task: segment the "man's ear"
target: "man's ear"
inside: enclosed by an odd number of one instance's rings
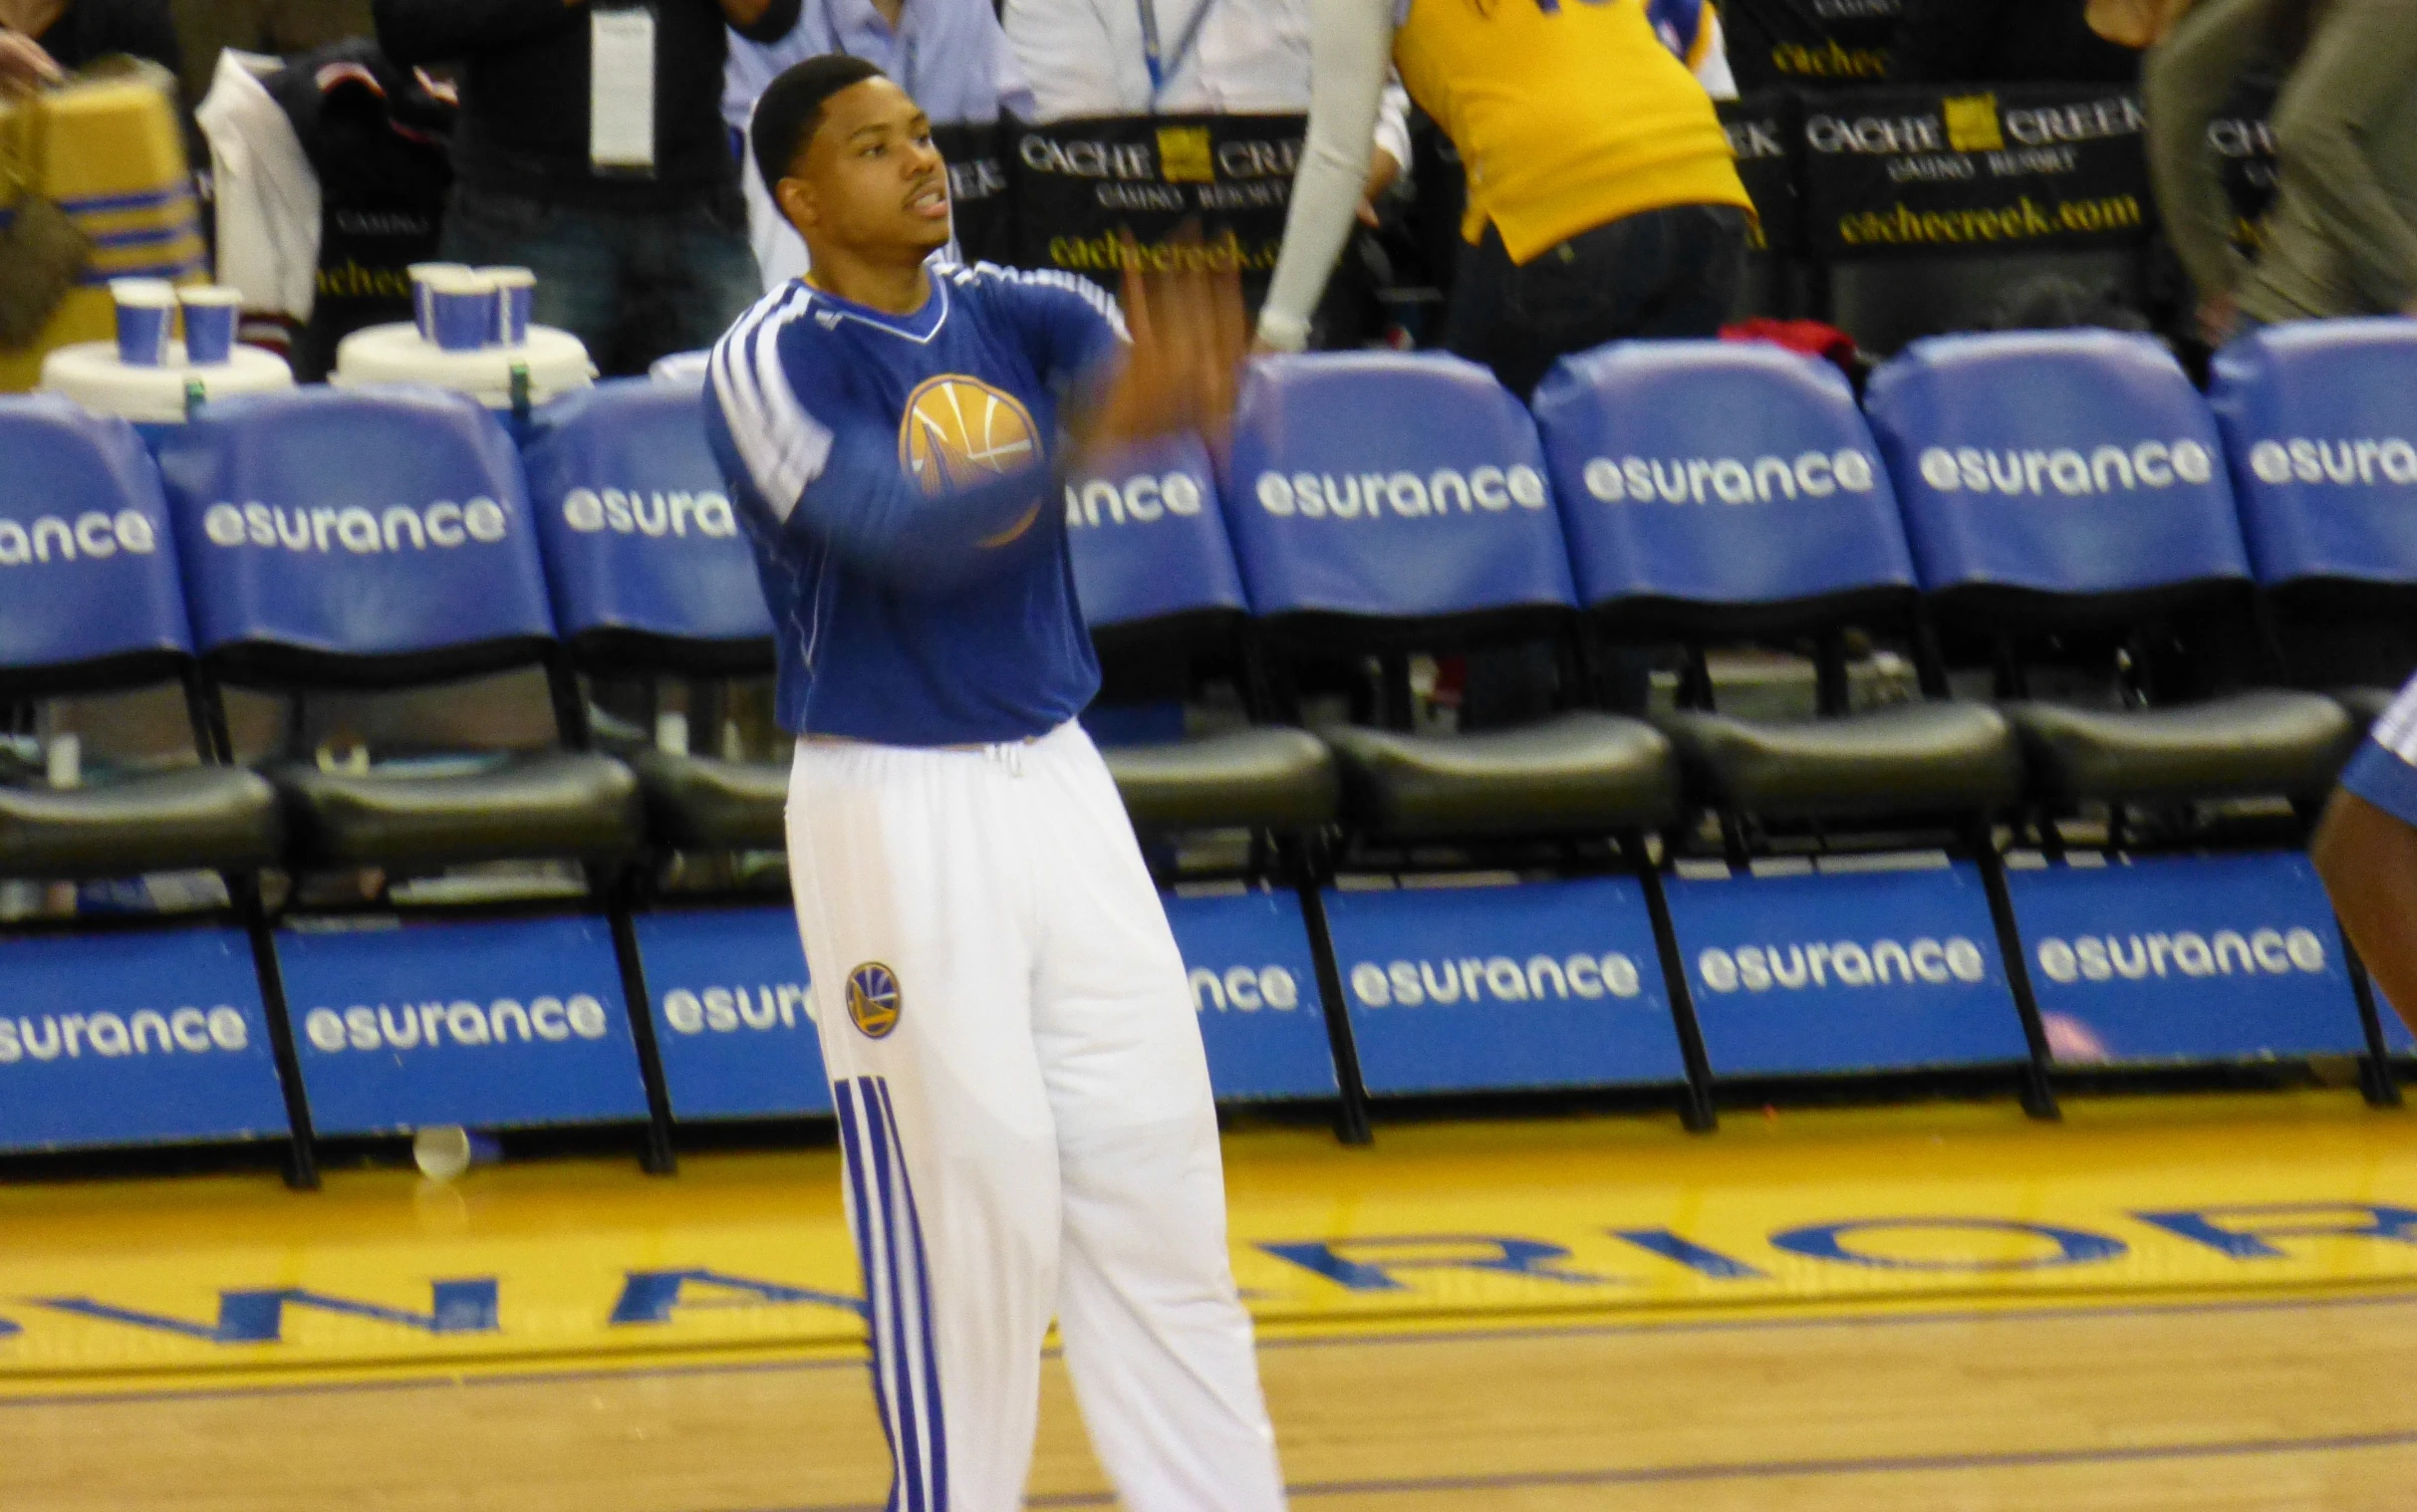
[[[802,234],[805,228],[819,222],[819,205],[812,186],[804,180],[793,176],[784,176],[773,188],[773,196],[784,218]]]

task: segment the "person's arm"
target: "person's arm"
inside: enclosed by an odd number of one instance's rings
[[[2411,311],[2417,298],[2417,231],[2382,185],[2369,152],[2372,134],[2417,89],[2417,0],[2337,0],[2285,85],[2274,116],[2281,181],[2315,210],[2331,242],[2342,252],[2359,287],[2379,311]]]
[[[729,28],[739,36],[751,42],[772,43],[786,37],[797,24],[801,8],[800,0],[718,0],[719,7]]]
[[[2402,1018],[2417,1027],[2417,679],[2412,680],[2377,721],[2344,769],[2310,847],[2310,855],[2353,945]]]
[[[403,68],[453,61],[512,45],[555,24],[581,0],[374,0],[373,9],[378,41],[391,60]]]
[[[1276,351],[1297,351],[1306,346],[1310,318],[1348,236],[1366,184],[1392,45],[1394,0],[1310,0],[1312,80],[1307,139],[1293,186],[1282,251],[1258,323],[1258,342]]]
[[[2264,45],[2275,0],[2201,0],[2184,21],[2147,55],[2143,71],[2147,155],[2157,207],[2166,230],[2205,307],[2225,304],[2249,264],[2232,242],[2235,214],[2208,138],[2209,124],[2223,108],[2233,87]]]
[[[0,25],[0,99],[12,90],[27,90],[58,81],[63,75],[55,61],[31,36]]]

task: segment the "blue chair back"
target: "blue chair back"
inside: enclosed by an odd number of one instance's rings
[[[1273,358],[1254,364],[1243,384],[1234,424],[1224,508],[1252,610],[1261,617],[1303,614],[1428,621],[1573,606],[1573,584],[1536,432],[1526,409],[1482,368],[1448,355],[1355,353]]]
[[[191,642],[172,532],[156,469],[130,423],[94,414],[55,394],[0,397],[0,681],[32,687],[48,672],[111,679],[163,675],[174,661],[191,654]]]
[[[769,665],[772,628],[752,550],[703,433],[700,381],[612,380],[559,399],[536,412],[523,458],[559,630],[576,648],[601,652],[628,646],[633,636],[716,645]]]
[[[1568,540],[1581,604],[1599,608],[1637,600],[1734,607],[1799,604],[1895,588],[1910,597],[1915,577],[1893,490],[1845,377],[1828,364],[1762,343],[1621,342],[1562,360],[1535,392],[1534,408]]]
[[[1220,505],[1208,451],[1197,436],[1164,439],[1116,457],[1108,467],[1065,484],[1066,515],[1077,594],[1088,625],[1097,630],[1203,613],[1221,616],[1243,613],[1247,607]]]
[[[2417,322],[2400,318],[2305,323],[2264,328],[2230,345],[2217,358],[2210,399],[2223,431],[2250,552],[2260,582],[2275,587],[2310,579],[2417,585]]]
[[[517,456],[495,416],[466,396],[415,384],[353,388],[310,387],[205,404],[159,451],[200,651],[230,666],[279,667],[278,676],[308,677],[323,658],[405,660],[419,675],[537,655],[554,634],[536,536]]]
[[[2149,338],[2094,329],[1926,338],[1883,367],[1866,388],[1866,410],[1896,486],[1921,583],[1926,590],[2014,589],[2061,597],[2116,595],[2248,577],[2248,566],[2212,415],[2171,355]]]

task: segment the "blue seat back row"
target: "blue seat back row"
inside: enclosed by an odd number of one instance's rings
[[[1621,344],[1568,360],[1539,390],[1532,416],[1477,367],[1445,356],[1364,354],[1275,359],[1252,368],[1221,478],[1198,441],[1167,441],[1064,493],[1085,608],[1103,627],[1191,612],[1426,620],[1653,602],[1765,607],[1858,592],[2009,588],[2083,597],[2202,582],[2357,579],[2417,585],[2417,322],[2373,321],[2269,329],[2224,354],[2211,407],[2154,342],[2094,330],[1932,339],[1877,374],[1862,407],[1828,367],[1770,348],[1705,343]],[[703,443],[694,384],[611,382],[548,408],[521,457],[486,410],[436,389],[310,389],[213,403],[162,439],[155,469],[129,427],[42,397],[0,400],[0,668],[77,665],[179,651],[403,658],[611,632],[714,643],[759,643],[771,631],[744,527]]]

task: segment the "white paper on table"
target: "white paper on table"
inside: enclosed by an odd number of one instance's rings
[[[591,109],[590,141],[592,165],[599,170],[652,172],[655,166],[656,17],[651,8],[596,8],[591,11]]]

